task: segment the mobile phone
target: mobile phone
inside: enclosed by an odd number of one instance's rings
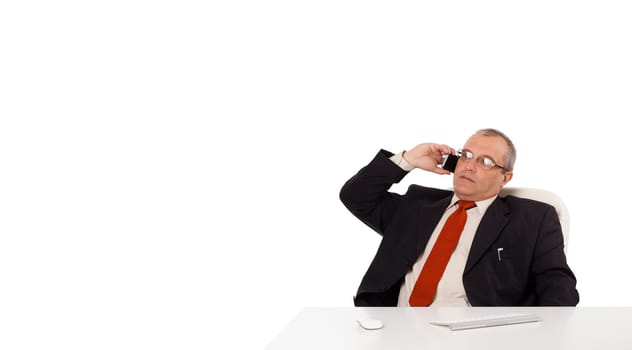
[[[453,173],[455,170],[457,162],[459,158],[458,156],[450,154],[448,154],[444,159],[442,165],[440,166],[444,169],[449,171]]]

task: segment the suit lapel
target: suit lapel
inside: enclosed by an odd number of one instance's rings
[[[411,257],[413,263],[417,260],[425,248],[433,232],[451,201],[452,195],[433,203],[429,206],[419,205],[416,210],[418,220],[417,221],[417,239],[415,247],[415,252]]]
[[[466,265],[464,270],[464,274],[468,272],[481,258],[497,238],[508,222],[507,214],[509,213],[509,209],[505,203],[500,198],[496,198],[487,210],[484,215],[475,234],[470,251]]]

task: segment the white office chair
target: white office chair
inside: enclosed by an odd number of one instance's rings
[[[569,236],[569,213],[567,208],[562,199],[557,195],[549,191],[534,188],[514,187],[505,187],[501,189],[499,196],[504,197],[508,195],[535,200],[546,203],[553,206],[557,212],[561,224],[564,241],[564,251],[566,252],[568,246]]]

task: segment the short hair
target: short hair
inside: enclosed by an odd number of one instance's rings
[[[476,133],[486,136],[496,136],[500,137],[505,140],[508,147],[508,151],[506,153],[503,158],[504,163],[503,165],[506,171],[513,171],[514,165],[516,160],[517,154],[516,148],[511,140],[507,135],[500,131],[496,129],[490,128],[483,129],[479,129]]]

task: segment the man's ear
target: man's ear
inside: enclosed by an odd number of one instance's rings
[[[505,186],[512,178],[513,177],[513,173],[512,171],[508,171],[501,175],[503,175],[503,180],[501,184],[501,186]]]

